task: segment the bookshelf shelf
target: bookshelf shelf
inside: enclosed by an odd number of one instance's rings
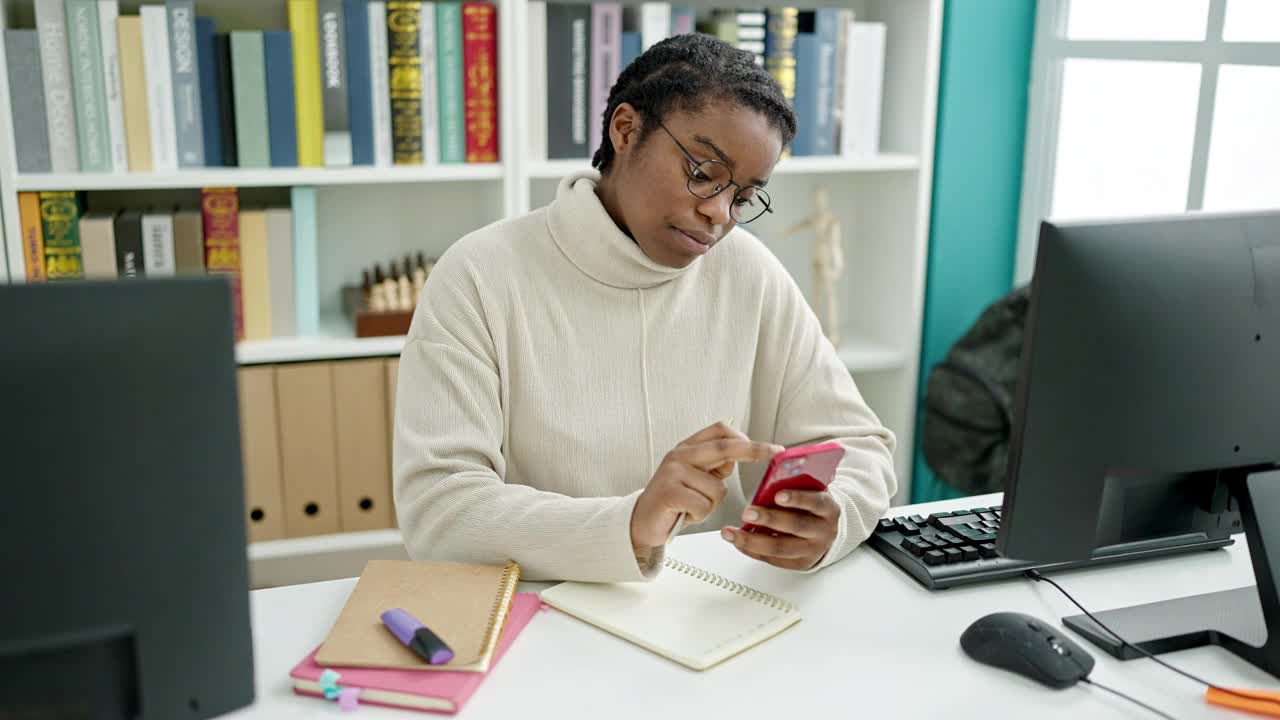
[[[910,154],[886,153],[864,157],[823,156],[819,157],[795,157],[782,160],[775,169],[775,175],[790,175],[905,171],[919,170],[920,166],[920,157]],[[528,176],[533,179],[557,179],[588,168],[590,163],[585,160],[552,160],[532,162],[528,165]]]
[[[900,369],[907,363],[904,354],[890,347],[861,341],[847,341],[841,343],[837,350],[842,361],[851,372],[868,372]]]
[[[315,336],[311,337],[288,337],[240,342],[236,348],[237,361],[242,365],[299,362],[399,355],[403,348],[405,336],[393,336],[361,338],[332,336]]]
[[[16,180],[16,190],[23,191],[180,189],[210,187],[273,187],[362,185],[503,180],[503,165],[486,163],[424,166],[325,168],[214,168],[166,173],[82,173],[60,174],[18,174]]]

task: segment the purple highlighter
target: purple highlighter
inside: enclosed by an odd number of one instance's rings
[[[454,654],[447,644],[422,623],[400,607],[383,612],[381,618],[384,624],[398,640],[432,665],[444,664],[453,659]]]

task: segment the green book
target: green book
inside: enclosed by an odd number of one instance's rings
[[[72,191],[41,191],[39,195],[41,222],[44,241],[45,267],[48,280],[53,281],[84,278],[79,233],[80,199],[77,193]]]
[[[114,168],[111,155],[101,40],[98,18],[97,0],[65,0],[67,38],[78,139],[80,168],[81,172],[112,172]]]
[[[270,167],[263,31],[231,31],[230,37],[233,92],[238,159],[240,167]]]
[[[462,163],[466,161],[466,148],[464,118],[463,54],[462,43],[462,21],[461,4],[457,2],[438,2],[436,6],[436,40],[439,110],[440,162],[445,163]]]

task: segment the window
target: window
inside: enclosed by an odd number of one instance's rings
[[[1039,221],[1043,218],[1068,219],[1170,214],[1191,210],[1227,210],[1280,208],[1280,81],[1280,0],[1040,0],[1029,102],[1016,283],[1027,282],[1032,272]]]

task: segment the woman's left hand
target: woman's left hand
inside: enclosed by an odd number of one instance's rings
[[[816,565],[830,549],[837,535],[840,508],[829,492],[788,490],[778,494],[776,500],[780,507],[772,508],[749,506],[743,513],[743,521],[782,533],[776,537],[766,532],[747,533],[738,528],[726,527],[722,529],[722,537],[733,544],[745,555],[781,568],[806,571]]]

